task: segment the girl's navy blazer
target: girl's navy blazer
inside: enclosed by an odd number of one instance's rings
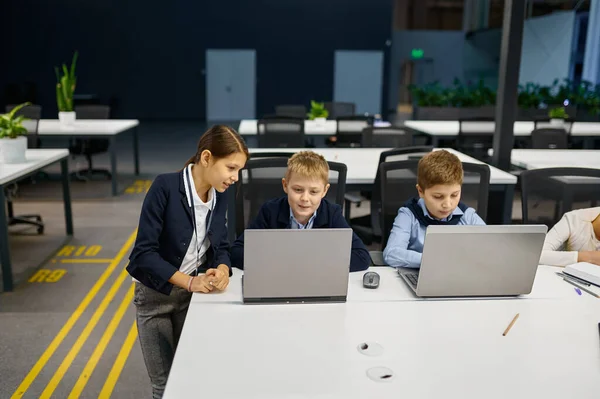
[[[155,179],[148,192],[143,203],[135,245],[129,258],[127,269],[130,275],[145,285],[166,295],[170,294],[173,285],[168,281],[179,268],[186,254],[191,241],[194,230],[191,210],[188,204],[183,181],[183,172],[161,174]],[[213,210],[211,225],[207,227],[207,236],[210,241],[210,246],[206,254],[206,261],[197,272],[202,273],[221,264],[227,265],[231,276],[231,264],[229,252],[229,243],[227,238],[226,213],[228,204],[227,191],[223,193],[216,192],[216,204]],[[206,224],[210,219],[208,214]]]

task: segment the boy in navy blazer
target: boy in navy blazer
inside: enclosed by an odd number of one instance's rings
[[[322,156],[310,151],[303,151],[293,155],[289,160],[286,174],[282,181],[284,191],[287,195],[277,199],[270,200],[262,206],[255,220],[250,223],[247,229],[301,229],[324,228],[350,228],[343,215],[341,207],[324,199],[330,186],[328,181],[329,175],[329,168],[326,160]],[[366,270],[371,262],[370,256],[362,241],[353,232],[350,268],[350,272]],[[243,269],[244,263],[244,233],[234,243],[231,249],[231,256],[232,266]]]

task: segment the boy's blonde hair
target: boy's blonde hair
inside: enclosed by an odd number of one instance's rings
[[[457,156],[445,150],[433,151],[421,158],[418,164],[417,177],[417,183],[422,190],[424,190],[439,184],[447,185],[454,184],[462,185],[463,179],[463,170],[462,163]]]
[[[326,186],[328,184],[329,174],[329,167],[327,162],[323,156],[311,151],[302,151],[297,153],[296,153],[290,157],[287,164],[287,168],[285,176],[286,180],[289,180],[292,173],[300,175],[309,178],[320,178]]]

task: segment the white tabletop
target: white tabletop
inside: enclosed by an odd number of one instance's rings
[[[404,122],[405,126],[426,134],[433,136],[457,136],[459,133],[459,122],[456,120],[450,121],[432,121],[413,120]],[[571,131],[571,136],[600,136],[600,123],[594,122],[574,122]],[[475,131],[483,133],[494,133],[495,129],[495,123],[483,121],[468,121],[469,131]],[[530,136],[535,126],[534,122],[528,121],[516,121],[514,124],[514,136]]]
[[[350,302],[342,304],[266,305],[217,304],[202,306],[193,302],[190,307],[166,388],[164,399],[175,399],[199,396],[233,399],[360,398],[404,398],[423,399],[438,398],[495,399],[518,398],[595,398],[600,388],[600,343],[598,333],[600,302],[586,300],[578,296],[571,300],[487,300],[419,302]],[[386,366],[391,372],[391,379],[374,381],[367,377],[368,369]],[[520,316],[506,337],[501,335],[517,312]],[[362,353],[357,349],[364,342],[373,350]]]
[[[10,164],[0,163],[0,185],[2,185],[16,181],[22,177],[69,156],[69,151],[66,149],[30,149],[26,151],[26,163]]]
[[[377,171],[380,153],[392,148],[315,148],[310,150],[322,155],[329,161],[344,163],[348,167],[346,184],[373,184]],[[516,184],[517,180],[515,176],[501,170],[490,165],[490,184]],[[305,148],[287,148],[283,149],[269,148],[251,148],[250,153],[273,152],[295,152],[308,150]],[[457,155],[461,161],[466,162],[482,164],[482,162],[455,150],[447,148],[447,150]]]
[[[65,136],[75,136],[79,135],[86,136],[110,136],[119,134],[139,125],[139,120],[133,120],[108,119],[96,120],[77,120],[71,125],[66,126],[62,124],[57,120],[42,119],[39,123],[38,130],[38,135]]]
[[[516,166],[526,169],[536,169],[554,167],[576,167],[595,168],[600,169],[600,150],[571,150],[549,149],[513,149],[511,152],[511,163]]]
[[[323,123],[318,122],[314,120],[305,120],[305,135],[321,135],[328,136],[335,135],[337,128],[337,124],[335,120],[327,120]],[[250,120],[242,120],[239,125],[238,132],[241,135],[257,135],[257,120],[252,119]]]
[[[347,302],[387,302],[410,301],[444,301],[444,298],[418,298],[398,274],[395,268],[387,267],[372,267],[368,270],[380,274],[380,286],[376,289],[365,289],[362,284],[362,278],[365,272],[355,272],[349,274]],[[562,280],[563,279],[555,274],[564,268],[540,265],[537,271],[532,291],[530,294],[512,298],[512,300],[555,299],[571,299],[579,297],[572,286]],[[193,294],[192,303],[200,305],[207,304],[243,304],[241,278],[244,272],[234,267],[229,286],[224,292],[214,292],[207,294]],[[587,295],[583,300],[596,300],[591,296]],[[477,300],[482,298],[469,298],[463,300]]]

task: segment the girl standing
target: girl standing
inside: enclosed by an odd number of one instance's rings
[[[169,372],[193,291],[207,293],[216,290],[223,290],[227,287],[231,273],[226,221],[227,201],[227,189],[238,180],[238,170],[244,167],[249,155],[247,147],[240,135],[230,127],[218,125],[209,129],[200,139],[196,153],[188,161],[182,171],[159,175],[154,181],[143,203],[136,240],[127,269],[136,282],[134,298],[139,339],[145,362],[152,385],[154,399],[162,398]]]

